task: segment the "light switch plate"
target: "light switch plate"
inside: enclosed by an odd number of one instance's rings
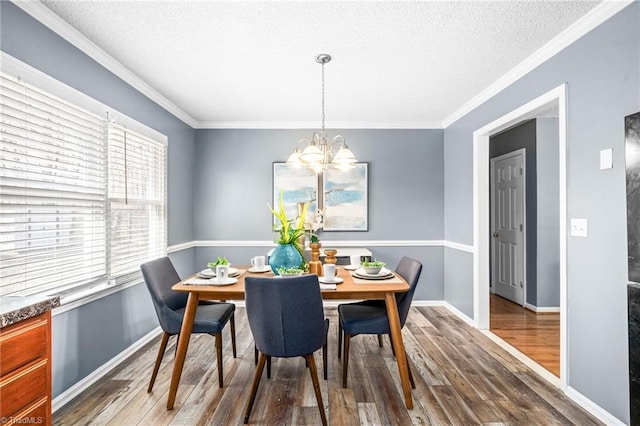
[[[612,167],[612,148],[608,148],[610,149],[601,150],[600,153],[600,170],[609,169],[613,168]]]
[[[571,226],[570,235],[577,237],[587,237],[588,233],[587,234],[588,222],[586,218],[571,218]]]

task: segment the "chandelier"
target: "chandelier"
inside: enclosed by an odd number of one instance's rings
[[[303,165],[311,168],[318,172],[333,167],[341,169],[347,169],[354,168],[357,160],[347,145],[343,136],[337,135],[329,142],[325,129],[325,95],[324,72],[325,64],[331,61],[331,56],[327,54],[318,54],[315,59],[322,67],[322,120],[320,132],[314,132],[311,140],[307,139],[300,140],[295,150],[288,158],[287,163],[299,166]]]

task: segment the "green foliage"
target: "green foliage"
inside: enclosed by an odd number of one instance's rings
[[[293,244],[296,249],[301,255],[303,258],[303,266],[304,264],[304,257],[303,248],[300,243],[299,239],[304,236],[305,231],[304,227],[307,210],[309,206],[308,202],[304,205],[302,213],[297,224],[294,224],[294,219],[289,220],[286,215],[283,198],[285,192],[281,191],[280,194],[279,208],[277,211],[268,206],[273,215],[280,221],[279,238],[275,242],[279,244]]]
[[[213,261],[208,263],[208,267],[213,268],[214,268],[218,265],[225,265],[229,264],[229,261],[225,258],[227,257],[218,257],[216,261],[214,263]]]
[[[387,264],[385,262],[379,261],[376,259],[372,260],[374,261],[366,262],[361,262],[361,265],[367,267],[383,267]]]

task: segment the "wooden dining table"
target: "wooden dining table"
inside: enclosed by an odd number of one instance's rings
[[[394,273],[394,279],[377,281],[371,280],[363,280],[352,277],[351,273],[342,267],[337,267],[338,275],[344,281],[331,289],[321,289],[322,299],[337,300],[385,300],[392,341],[399,371],[406,407],[412,410],[413,406],[407,361],[405,352],[395,294],[408,291],[409,287],[407,282],[400,276]],[[229,285],[203,285],[185,284],[196,276],[189,277],[176,284],[171,288],[175,291],[188,293],[188,299],[178,342],[167,404],[167,409],[173,409],[185,360],[199,300],[245,300],[244,281],[247,276],[273,276],[272,272],[262,273],[255,273],[249,272],[249,266],[237,268],[246,270],[238,278],[236,283]]]

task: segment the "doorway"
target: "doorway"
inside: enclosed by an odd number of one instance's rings
[[[474,170],[473,186],[474,190],[474,261],[473,265],[474,277],[474,320],[478,328],[487,331],[488,335],[493,335],[489,332],[490,304],[490,266],[491,259],[490,228],[490,217],[489,168],[489,138],[526,120],[534,118],[541,112],[557,106],[558,113],[558,127],[559,131],[558,146],[559,171],[558,178],[559,222],[558,226],[560,238],[559,243],[560,317],[560,379],[558,384],[562,390],[566,390],[567,382],[567,361],[566,350],[567,346],[566,319],[567,306],[566,301],[567,286],[566,273],[566,123],[566,86],[562,85],[554,89],[474,132],[473,152]],[[548,378],[552,375],[544,375]]]

